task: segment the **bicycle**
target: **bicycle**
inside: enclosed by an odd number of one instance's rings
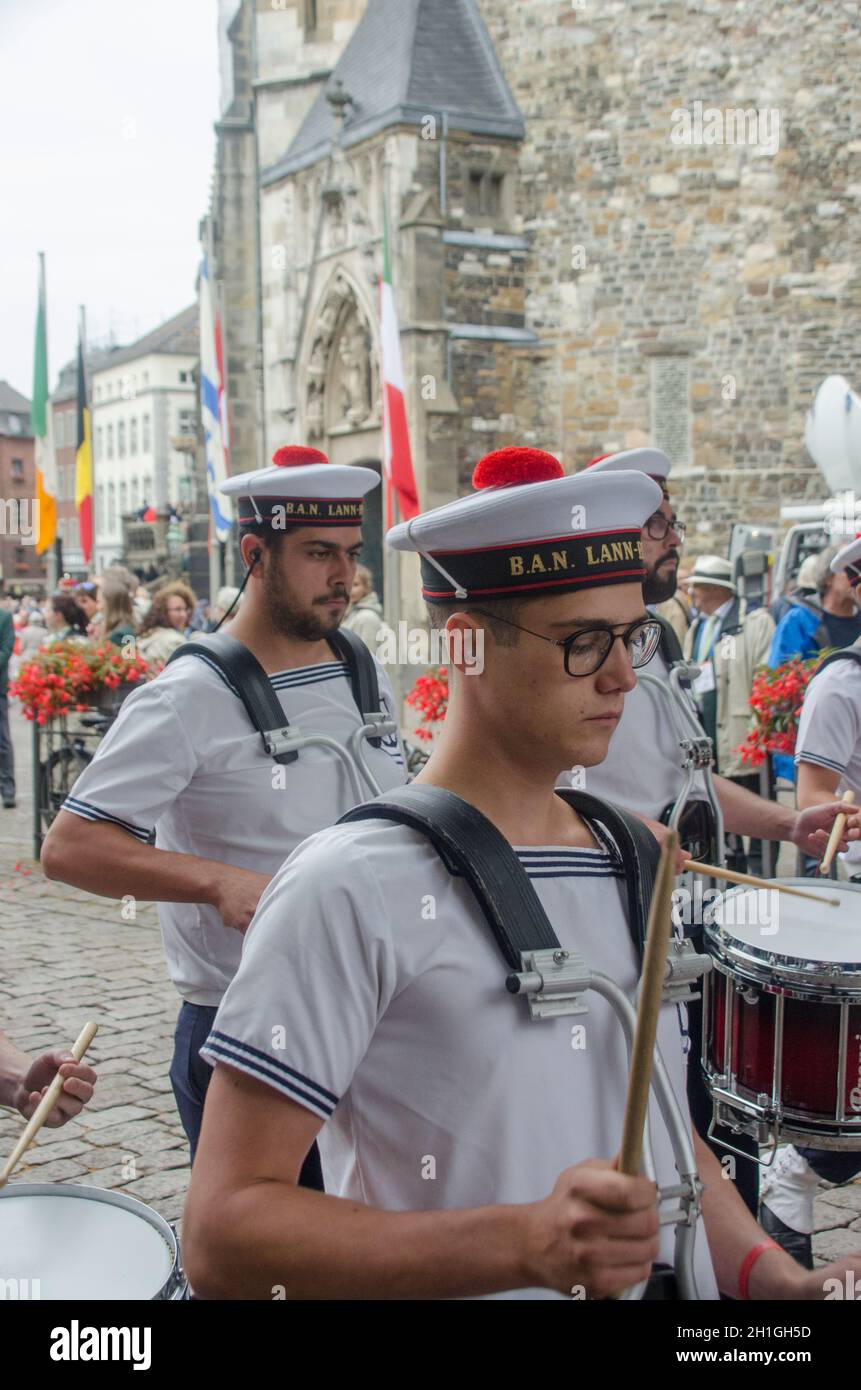
[[[61,740],[45,758],[36,759],[38,769],[36,793],[36,838],[39,849],[43,835],[50,827],[81,772],[89,765],[95,755],[95,745],[111,726],[116,717],[116,713],[93,712],[79,716],[78,723],[88,730],[94,746],[88,747],[85,733],[80,730],[70,734],[63,724],[60,731]]]

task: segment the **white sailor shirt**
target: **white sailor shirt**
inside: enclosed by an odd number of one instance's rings
[[[861,802],[861,665],[850,659],[834,661],[813,677],[806,690],[796,738],[795,763],[806,762],[832,770],[840,776],[835,795],[838,799],[848,787],[855,792],[857,802]],[[861,867],[861,842],[853,842],[843,858],[852,873],[857,873]]]
[[[193,855],[271,875],[306,837],[337,820],[357,801],[340,757],[328,748],[308,747],[291,764],[277,765],[265,751],[240,698],[219,670],[198,658],[174,663],[125,699],[118,717],[62,807],[88,820],[112,822],[145,843],[155,830],[156,848]],[[214,906],[195,903],[160,903],[158,908],[171,980],[184,1000],[195,1004],[217,1006],[240,961],[241,933],[225,926]],[[345,745],[361,722],[344,663],[335,660],[272,674],[270,679],[292,728],[305,734],[329,735]],[[389,735],[378,749],[366,747],[367,762],[384,791],[407,781],[403,754],[398,735]],[[382,709],[392,715],[395,702],[386,672],[376,663]]]
[[[529,1203],[548,1196],[563,1169],[591,1157],[613,1158],[621,1141],[628,1066],[622,1031],[609,1005],[594,992],[587,995],[588,1014],[531,1021],[526,1000],[508,994],[504,983],[508,968],[467,883],[449,873],[425,837],[406,827],[378,821],[337,826],[311,837],[282,867],[265,892],[244,943],[242,961],[201,1053],[211,1063],[228,1063],[324,1119],[319,1139],[326,1191],[391,1211],[461,1209],[496,1203]],[[581,952],[588,965],[611,976],[630,996],[638,979],[637,956],[626,925],[622,868],[613,844],[605,839],[605,849],[531,848],[517,850],[563,947]],[[665,1004],[659,1018],[659,1045],[682,1113],[688,1117],[683,1046],[676,1007]],[[650,1111],[657,1175],[661,1186],[678,1182],[669,1141],[654,1101]],[[701,1297],[717,1297],[707,1241],[700,1224],[695,1262]],[[554,1290],[534,1289],[504,1291],[497,1298],[557,1298]],[[660,1259],[672,1264],[673,1230],[663,1227]]]

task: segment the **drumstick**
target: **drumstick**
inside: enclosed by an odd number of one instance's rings
[[[847,813],[839,813],[835,818],[829,838],[825,854],[819,868],[819,872],[824,875],[829,872],[833,858],[844,831],[847,819]],[[843,793],[842,802],[849,806],[854,805],[855,801],[855,795],[853,789],[847,788]]]
[[[58,1070],[15,1146],[0,1175],[0,1188],[5,1185],[23,1154],[33,1141],[36,1135],[55,1106],[62,1090],[65,1080]],[[75,1061],[80,1062],[90,1045],[98,1029],[98,1024],[93,1021],[86,1023],[71,1050]]]
[[[672,902],[678,841],[678,834],[671,829],[664,840],[650,908],[641,978],[638,1007],[618,1168],[621,1173],[635,1176],[640,1170],[643,1138],[651,1081],[658,1020],[667,963],[672,923]]]
[[[836,907],[840,905],[840,898],[828,898],[772,880],[768,880],[743,874],[720,867],[688,859],[684,861],[683,869],[734,883],[771,891],[777,891],[785,894]]]

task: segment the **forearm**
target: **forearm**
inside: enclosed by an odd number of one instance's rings
[[[128,895],[148,901],[209,903],[214,901],[218,884],[233,871],[230,866],[195,856],[162,850],[143,843],[117,826],[104,822],[90,822],[70,812],[60,811],[43,845],[41,863],[46,876],[99,895],[119,899]]]
[[[715,776],[714,783],[723,814],[725,830],[730,833],[753,836],[767,840],[791,840],[795,822],[795,814],[792,810],[772,801],[767,800],[727,778]]]
[[[290,1300],[347,1299],[426,1299],[466,1297],[530,1286],[523,1249],[524,1206],[492,1206],[465,1210],[426,1212],[385,1212],[351,1201],[271,1180],[244,1187],[207,1206],[212,1219],[197,1221],[200,1204],[192,1187],[183,1220],[184,1261],[194,1293],[207,1298],[271,1299],[280,1295]]]
[[[768,1238],[748,1210],[737,1190],[712,1152],[698,1135],[694,1139],[699,1173],[703,1183],[702,1212],[718,1289],[731,1298],[739,1298],[739,1278],[745,1258],[753,1248]],[[780,1250],[766,1250],[756,1261],[751,1271],[748,1286],[749,1296],[754,1300],[790,1298],[803,1270],[791,1256]]]
[[[30,1065],[30,1059],[23,1053],[4,1035],[0,1032],[0,1105],[11,1107],[14,1103],[15,1094]]]

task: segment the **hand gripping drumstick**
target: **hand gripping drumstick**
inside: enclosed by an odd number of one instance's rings
[[[0,1188],[6,1184],[12,1172],[44,1123],[56,1104],[62,1090],[65,1080],[58,1070],[45,1095],[39,1103],[13,1150],[0,1175]],[[86,1023],[71,1050],[75,1061],[80,1062],[90,1045],[98,1029],[98,1024],[93,1021]]]
[[[687,872],[693,872],[734,883],[769,891],[775,891],[785,894],[836,907],[840,905],[840,898],[829,898],[772,880],[763,879],[729,870],[722,867],[688,859],[684,861],[683,869]]]
[[[847,813],[839,813],[835,818],[829,838],[825,854],[819,867],[819,872],[824,875],[829,873],[834,855],[844,832],[847,819]],[[855,805],[855,793],[848,787],[843,793],[842,802],[848,806]]]

